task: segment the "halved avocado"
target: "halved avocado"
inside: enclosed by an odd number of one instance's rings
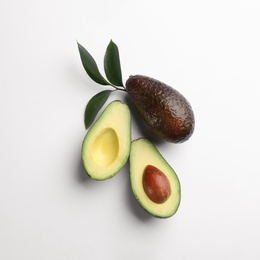
[[[110,103],[85,136],[82,147],[82,159],[84,167],[87,173],[92,179],[99,180],[104,180],[112,177],[122,169],[129,157],[131,143],[130,112],[128,106],[117,100]]]
[[[144,209],[153,215],[157,217],[163,218],[167,218],[175,214],[179,206],[181,198],[181,189],[179,180],[175,172],[152,143],[146,139],[140,138],[141,139],[134,140],[131,145],[130,158],[130,180],[132,189],[135,196],[138,201]],[[145,179],[152,180],[150,187],[152,190],[157,185],[159,191],[161,187],[161,181],[165,182],[165,178],[168,180],[165,186],[166,186],[169,192],[168,192],[167,196],[163,198],[163,200],[156,202],[153,201],[151,196],[147,191],[147,185],[144,185]],[[147,178],[147,174],[152,174],[156,172],[155,177],[151,176]],[[148,171],[147,172],[147,168],[152,170]],[[160,178],[154,178],[157,176]],[[148,186],[148,190],[149,192],[149,184]],[[168,187],[168,182],[170,187]]]

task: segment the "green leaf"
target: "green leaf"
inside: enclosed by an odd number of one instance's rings
[[[102,107],[105,103],[109,96],[113,90],[105,90],[100,92],[91,98],[86,107],[85,112],[84,118],[85,126],[86,129],[93,123],[97,114]]]
[[[98,83],[102,85],[111,85],[101,74],[94,59],[90,54],[83,46],[78,43],[78,47],[82,63],[85,70],[91,79]]]
[[[104,59],[104,68],[106,75],[107,79],[113,84],[117,86],[123,86],[122,79],[121,68],[120,64],[119,51],[117,45],[111,40],[108,46],[107,47]]]

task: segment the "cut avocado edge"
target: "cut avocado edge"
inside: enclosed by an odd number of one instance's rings
[[[131,118],[130,111],[127,105],[119,100],[115,100],[108,104],[108,105],[86,134],[83,142],[81,152],[83,165],[86,172],[93,180],[105,180],[113,177],[123,168],[129,158],[131,143]]]
[[[140,139],[133,140],[131,144],[130,157],[130,181],[133,193],[135,197],[142,207],[149,213],[156,217],[161,218],[168,218],[174,215],[177,211],[180,205],[181,199],[181,187],[179,179],[177,175],[173,169],[168,163],[158,150],[153,143],[151,143],[148,139],[142,138],[138,138]],[[146,194],[143,187],[142,180],[143,172],[145,168],[149,164],[154,166],[161,170],[166,175],[170,182],[171,186],[171,194],[169,198],[163,204],[158,204],[150,200]]]

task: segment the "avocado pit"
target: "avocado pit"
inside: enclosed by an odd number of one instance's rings
[[[147,165],[144,170],[143,177],[143,187],[146,194],[149,198],[149,199],[158,204],[160,204],[164,203],[168,199],[171,194],[171,188],[169,180],[163,172],[154,166],[150,165]]]

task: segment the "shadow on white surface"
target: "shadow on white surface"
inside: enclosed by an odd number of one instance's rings
[[[130,214],[132,214],[138,219],[142,222],[147,222],[156,218],[143,209],[134,196],[131,188],[129,176],[129,161],[128,161],[121,171],[117,174],[123,175],[127,179],[124,184],[125,186],[125,195],[121,197],[125,202],[125,205],[127,205]],[[81,159],[80,161],[79,159],[77,167],[75,171],[75,177],[74,177],[77,183],[87,187],[99,185],[100,184],[101,186],[103,182],[105,182],[114,181],[111,179],[116,179],[117,175],[112,178],[108,180],[101,181],[97,181],[90,178],[87,174],[82,164],[82,163]],[[122,182],[121,178],[118,181]]]
[[[128,176],[127,177],[128,179],[126,183],[126,189],[125,187],[126,194],[125,199],[130,211],[137,217],[140,221],[145,222],[151,221],[154,217],[144,210],[139,203],[133,194],[130,182],[129,174],[127,172]],[[124,168],[130,169],[129,161],[128,161]]]

